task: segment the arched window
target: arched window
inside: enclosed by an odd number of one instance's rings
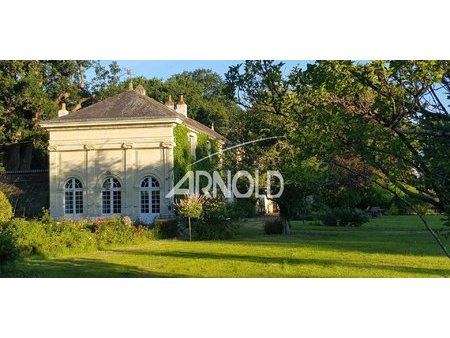
[[[160,213],[160,185],[157,179],[153,177],[147,177],[142,180],[140,187],[140,196],[141,214],[156,214]]]
[[[74,215],[83,213],[83,188],[81,183],[78,179],[74,178],[69,178],[66,182],[64,188],[64,213],[67,215]]]
[[[107,177],[103,183],[102,188],[102,214],[121,214],[121,184],[117,179],[112,177]]]

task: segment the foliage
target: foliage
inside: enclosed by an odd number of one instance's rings
[[[184,198],[179,200],[175,205],[175,210],[176,208],[177,213],[187,218],[199,218],[203,211],[203,205],[205,198],[201,195],[191,194],[187,194]]]
[[[5,194],[1,191],[0,192],[0,228],[2,223],[4,223],[8,221],[12,218],[13,214],[13,208]]]
[[[228,216],[229,212],[226,203],[222,200],[218,198],[209,198],[204,203],[203,215],[195,224],[194,229],[197,239],[202,240],[221,240],[233,238],[235,236],[239,233],[239,224],[231,221],[231,220]]]
[[[175,182],[177,182],[190,170],[203,170],[211,173],[219,168],[219,157],[214,156],[202,161],[197,164],[192,166],[194,159],[191,152],[191,148],[188,135],[189,133],[189,128],[184,124],[179,124],[174,129],[174,137],[176,145],[174,149],[174,174]],[[198,160],[218,151],[219,149],[219,141],[211,138],[203,133],[199,133],[197,137],[196,154],[196,159]],[[200,188],[205,186],[206,182],[200,181]],[[184,182],[183,187],[187,187],[187,182]],[[204,179],[204,177],[200,177],[200,179]]]
[[[256,216],[256,202],[254,198],[238,198],[240,199],[235,199],[230,203],[227,204],[227,207],[230,218],[235,220],[245,218],[250,218]]]
[[[130,222],[128,217],[111,217],[109,218],[98,218],[92,225],[92,229],[94,233],[98,248],[100,249],[118,245],[130,244],[131,243],[136,243],[142,240],[153,238],[153,232],[150,230],[140,225],[134,226]]]
[[[127,89],[130,80],[134,86],[141,85],[146,89],[147,95],[160,102],[166,102],[170,94],[176,103],[180,96],[183,95],[188,105],[188,116],[208,126],[214,125],[215,129],[222,135],[229,135],[233,119],[233,115],[242,109],[235,102],[226,95],[226,88],[225,83],[221,76],[211,70],[201,69],[193,70],[173,75],[166,80],[156,78],[134,77],[129,80],[116,82],[110,81],[107,85],[102,87],[102,91],[96,96],[104,98],[115,94]]]
[[[21,218],[15,218],[9,222],[6,228],[13,235],[16,240],[16,244],[20,252],[20,256],[27,256],[35,254],[40,255],[47,253],[47,247],[49,243],[49,239],[47,236],[46,230],[42,224],[37,220],[28,220]]]
[[[176,146],[174,148],[174,176],[175,182],[178,182],[185,174],[189,169],[189,167],[193,161],[192,160],[191,150],[188,137],[189,129],[185,124],[179,124],[174,129],[174,138]]]
[[[0,274],[8,268],[9,268],[20,258],[20,253],[19,249],[16,244],[16,239],[14,234],[9,230],[11,229],[4,228],[0,226]]]
[[[164,85],[168,94],[171,94],[176,101],[183,94],[188,105],[188,113],[190,117],[208,126],[214,125],[215,129],[224,136],[228,135],[230,126],[232,121],[231,115],[236,111],[240,110],[239,106],[232,100],[226,96],[225,83],[220,75],[210,70],[200,69],[190,72],[184,72],[179,74],[175,74],[165,81]],[[164,99],[166,101],[167,95]]]
[[[319,214],[319,218],[324,225],[331,226],[360,226],[365,223],[369,222],[370,219],[367,213],[359,209],[351,208],[339,207],[341,208],[333,208],[327,209]]]
[[[219,151],[219,141],[211,138],[207,135],[203,133],[199,133],[197,138],[196,153],[196,160],[199,160]],[[203,170],[211,173],[213,171],[217,169],[219,165],[219,156],[213,156],[196,164],[194,167],[195,170]]]
[[[443,257],[431,238],[423,235],[423,226],[416,216],[386,216],[373,219],[366,227],[338,227],[330,228],[296,221],[292,221],[292,234],[288,236],[267,236],[262,233],[263,223],[260,218],[243,223],[241,234],[233,241],[199,241],[195,242],[175,241],[167,241],[158,245],[150,241],[125,247],[120,250],[103,251],[99,260],[99,252],[69,255],[57,259],[45,258],[26,259],[17,265],[15,276],[57,277],[114,277],[118,278],[131,277],[213,277],[217,278],[282,277],[326,277],[330,278],[373,277],[450,277],[450,267],[447,259]],[[427,221],[435,229],[442,227],[441,216],[426,216]]]
[[[11,251],[12,257],[16,257],[16,251],[19,257],[25,257],[34,255],[47,256],[53,256],[72,253],[92,251],[98,249],[102,249],[114,246],[127,244],[138,243],[144,240],[154,238],[153,232],[150,230],[141,226],[134,226],[129,218],[126,217],[101,218],[94,220],[80,220],[62,219],[56,220],[51,217],[46,212],[41,220],[29,220],[21,218],[15,218],[8,222],[2,230],[0,234],[0,242]],[[6,255],[3,251],[2,255]]]
[[[7,168],[24,170],[29,169],[32,163],[32,159],[45,163],[47,136],[46,132],[39,127],[39,122],[56,117],[58,109],[62,103],[66,103],[68,110],[75,111],[87,105],[95,102],[101,90],[100,86],[107,86],[116,81],[120,70],[116,63],[111,64],[108,71],[98,62],[85,60],[64,60],[60,61],[48,60],[20,60],[8,61],[0,61],[0,126],[0,144],[7,144]],[[86,76],[87,70],[95,70],[95,74],[92,78]],[[25,154],[20,154],[22,145],[26,148]]]
[[[283,225],[281,219],[277,218],[273,218],[275,219],[269,219],[265,221],[264,226],[264,232],[267,234],[282,234],[283,232]]]
[[[154,222],[154,231],[157,238],[163,239],[174,238],[178,236],[178,223],[176,219],[156,219]]]
[[[303,155],[315,156],[321,161],[335,167],[340,168],[374,183],[398,197],[400,192],[415,200],[431,204],[439,212],[450,214],[450,122],[448,110],[450,95],[450,64],[449,60],[439,61],[383,61],[364,62],[340,61],[318,61],[304,69],[294,68],[286,77],[283,72],[283,64],[270,61],[249,61],[231,68],[227,74],[228,92],[250,111],[257,109],[276,117],[284,130],[286,141],[293,147],[302,150]],[[450,259],[450,254],[432,228],[424,221],[424,225]],[[421,211],[404,198],[399,198],[419,215]]]

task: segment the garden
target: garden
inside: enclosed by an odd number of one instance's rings
[[[364,224],[326,222],[329,216],[322,220],[292,220],[290,235],[282,234],[282,224],[277,216],[248,215],[248,206],[235,204],[228,206],[217,201],[202,203],[202,217],[192,220],[192,241],[189,241],[188,223],[184,217],[177,220],[159,220],[150,228],[132,222],[126,217],[89,219],[76,221],[52,219],[46,212],[40,219],[13,218],[3,223],[0,235],[0,257],[2,264],[2,275],[8,277],[450,277],[448,260],[425,229],[416,215],[395,215],[372,218],[366,217]],[[441,215],[427,215],[427,220],[436,232],[445,227]],[[343,217],[341,209],[336,216]]]

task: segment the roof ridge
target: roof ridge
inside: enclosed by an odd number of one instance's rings
[[[98,119],[99,120],[124,119],[130,119],[138,117],[143,118],[177,118],[191,127],[201,132],[203,131],[213,137],[225,140],[223,136],[200,122],[184,115],[156,100],[135,90],[126,90],[117,94],[104,99],[70,114],[47,121],[52,123],[65,122],[80,120]]]

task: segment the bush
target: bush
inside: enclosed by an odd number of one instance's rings
[[[15,218],[10,221],[6,228],[15,238],[15,242],[21,256],[40,255],[45,255],[48,251],[47,249],[49,241],[46,231],[42,224],[37,220],[27,220],[23,218]]]
[[[217,240],[230,239],[239,233],[239,224],[232,222],[230,217],[228,217],[228,211],[226,203],[220,199],[207,199],[203,205],[203,215],[194,225],[194,231],[197,239],[202,240]]]
[[[274,218],[276,219],[272,219],[266,220],[266,221],[264,225],[264,232],[267,234],[282,234],[283,230],[283,225],[280,218]]]
[[[318,217],[322,224],[328,226],[337,226],[339,220],[337,214],[331,209],[329,209],[325,211],[320,213]]]
[[[360,226],[365,223],[369,222],[370,218],[365,212],[359,209],[349,208],[331,208],[319,214],[319,218],[322,223],[327,226]]]
[[[154,228],[155,236],[158,238],[163,239],[174,238],[178,236],[178,223],[176,219],[156,219],[154,223]]]
[[[253,199],[236,199],[227,205],[228,210],[230,218],[235,219],[250,218],[255,216],[256,214],[256,201]]]
[[[4,193],[0,191],[0,225],[7,222],[8,221],[12,218],[13,214],[13,209],[8,199]]]
[[[20,257],[24,257],[32,255],[54,256],[59,254],[91,251],[117,245],[136,243],[146,239],[154,239],[153,231],[141,226],[134,227],[130,219],[125,217],[123,218],[116,217],[104,219],[100,218],[95,221],[83,220],[74,220],[68,219],[54,220],[45,213],[41,220],[28,220],[21,218],[16,218],[10,221],[2,230],[2,235],[1,242],[3,247],[8,248],[14,247]],[[5,255],[4,251],[0,255]]]
[[[46,231],[48,242],[46,246],[46,250],[42,254],[49,255],[54,255],[66,253],[94,251],[97,247],[96,238],[89,229],[89,225],[86,221],[80,220],[76,221],[72,220],[60,220],[62,221],[47,223],[48,224],[41,222]]]
[[[149,230],[146,230],[142,227],[134,227],[128,220],[128,218],[113,217],[109,218],[102,218],[102,217],[93,222],[93,228],[97,243],[98,248],[103,249],[115,245],[129,244],[140,240],[141,239],[145,238]]]
[[[9,223],[6,229],[14,235],[16,245],[21,257],[33,255],[41,255],[48,256],[70,252],[82,252],[95,249],[96,245],[95,238],[83,222],[78,221],[64,220],[57,222],[46,223],[36,220],[28,220],[21,218],[16,218]]]
[[[12,232],[8,230],[10,229],[0,227],[0,274],[10,267],[13,266],[15,262],[19,259],[20,253],[17,245],[16,244],[16,238]]]

